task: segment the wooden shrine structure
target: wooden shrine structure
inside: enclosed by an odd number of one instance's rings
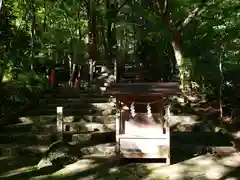
[[[166,164],[170,164],[170,129],[168,121],[169,111],[170,106],[169,104],[168,97],[175,95],[180,95],[181,93],[178,83],[168,82],[162,82],[158,83],[116,83],[112,84],[107,88],[106,93],[116,97],[117,108],[116,131],[116,154],[121,157],[126,158],[157,158],[166,160]]]

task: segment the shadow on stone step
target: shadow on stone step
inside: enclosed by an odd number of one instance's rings
[[[185,132],[175,132],[171,133],[171,147],[174,149],[181,149],[181,146],[188,145],[193,146],[191,147],[197,146],[195,147],[203,146],[201,147],[208,146],[232,146],[232,144],[230,138],[226,135],[220,133],[208,132],[197,133]],[[111,143],[116,142],[115,132],[103,132],[99,133],[94,133],[90,135],[92,136],[85,141],[73,141],[77,144],[79,148],[84,147],[100,144],[105,143]]]
[[[190,159],[197,156],[209,153],[216,155],[218,154],[217,150],[215,149],[219,149],[223,147],[232,148],[232,144],[230,139],[229,136],[220,133],[210,132],[201,132],[197,133],[185,132],[175,132],[171,134],[171,163],[173,164]]]
[[[90,139],[86,141],[80,142],[75,141],[77,142],[74,142],[74,143],[76,147],[77,148],[81,148],[93,146],[106,143],[115,143],[116,141],[115,132],[103,132],[99,133],[94,133],[92,134]]]
[[[194,157],[200,155],[208,153],[214,153],[212,147],[220,148],[221,147],[226,147],[230,148],[233,146],[230,142],[228,137],[222,134],[218,133],[194,133],[186,132],[188,133],[180,132],[175,132],[171,134],[171,162],[173,163],[177,163]],[[91,139],[82,143],[77,144],[75,148],[79,149],[96,145],[104,143],[108,143],[115,142],[115,132],[106,132],[108,133],[104,133],[94,134]],[[160,158],[155,161],[162,162]],[[147,160],[140,160],[143,161],[147,162]]]
[[[219,132],[218,133],[214,132],[172,132],[171,135],[171,144],[194,144],[198,145],[215,146],[226,146],[233,145],[229,142],[231,141],[231,136],[230,138],[227,134],[223,134]]]
[[[172,132],[170,136],[172,146],[173,145],[178,144],[176,145],[183,144],[191,144],[201,146],[199,145],[206,146],[228,146],[232,145],[231,140],[229,136],[224,134],[212,132],[201,132],[197,133],[187,132]],[[110,132],[92,133],[91,138],[89,141],[92,142],[96,141],[97,142],[115,142],[115,132],[114,131]]]
[[[24,179],[28,179],[35,176],[47,175],[55,172],[61,169],[63,167],[58,167],[54,166],[50,167],[45,167],[41,169],[38,169],[36,165],[35,166],[23,167],[19,169],[14,169],[16,170],[9,171],[2,173],[1,172],[0,178],[3,179],[9,180]]]
[[[232,170],[223,176],[221,179],[230,179],[228,180],[233,179],[233,180],[236,179],[236,180],[239,179],[240,175],[240,167],[239,167],[237,168],[236,168]]]
[[[223,136],[222,134],[216,133],[191,133],[175,132],[171,134],[171,157],[172,163],[175,163],[180,162],[193,157],[197,155],[196,154],[200,155],[208,152],[204,149],[204,147],[211,146],[225,146],[229,145],[229,143],[227,137]],[[66,147],[65,145],[64,143],[59,146],[55,146],[57,150],[61,149],[67,147],[74,154],[72,155],[77,157],[82,155],[81,153],[81,149],[84,148],[106,143],[114,143],[115,141],[115,132],[109,132],[97,133],[98,132],[90,134],[90,136],[84,141],[77,141],[72,144],[70,144],[66,143]],[[198,147],[202,147],[199,150]]]
[[[115,142],[115,133],[113,132],[106,132],[102,133],[96,133],[90,134],[90,136],[85,140],[81,142],[70,143],[65,139],[62,141],[57,141],[53,143],[49,146],[48,150],[44,152],[43,156],[42,154],[43,159],[39,162],[41,166],[45,166],[47,161],[51,164],[69,164],[73,162],[71,161],[75,161],[83,156],[86,152],[92,154],[96,153],[99,151],[103,153],[108,146],[99,147],[100,149],[93,147],[95,146],[109,143],[110,142]],[[85,149],[89,147],[91,147],[93,152],[92,153],[90,149]]]
[[[15,134],[11,135],[11,134],[0,135],[0,143],[3,144],[14,144],[12,143],[19,144],[35,144],[41,145],[48,144],[55,140],[56,139],[56,135],[52,133],[44,134],[33,134],[21,133],[19,134]]]
[[[85,108],[85,106],[83,110],[83,108],[78,109],[65,108],[65,110],[63,110],[63,115],[66,116],[80,116],[89,115],[100,116],[113,115],[115,114],[115,110],[114,109],[112,110],[110,109],[102,110],[98,108],[93,107],[91,108]],[[24,116],[44,116],[48,115],[48,116],[52,115],[56,115],[56,110],[55,108],[53,109],[36,109],[32,111],[30,111],[24,114]]]
[[[81,160],[71,165],[70,164],[71,168],[66,169],[62,171],[63,173],[56,176],[52,179],[59,179],[59,178],[72,180],[81,179],[87,180],[87,179],[91,180],[96,179],[124,179],[128,180],[133,179],[146,179],[151,172],[144,165],[132,163],[127,164],[123,164],[122,161],[117,158],[113,158],[109,159],[105,158],[104,161],[98,160],[100,159],[90,158],[92,159],[87,159]]]
[[[24,157],[9,157],[1,160],[0,163],[0,174],[4,174],[3,173],[11,170],[18,169],[23,167],[32,166],[36,165],[36,164],[40,159],[42,157],[35,157],[28,156]]]

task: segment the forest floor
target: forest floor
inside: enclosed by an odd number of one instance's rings
[[[236,179],[236,180],[240,179],[240,153],[236,152],[227,155],[219,156],[212,154],[197,155],[192,152],[184,151],[175,151],[171,153],[172,165],[168,166],[157,162],[125,160],[114,157],[107,157],[102,155],[84,156],[75,162],[63,167],[46,167],[39,170],[37,165],[41,158],[42,157],[36,157],[29,155],[24,155],[23,157],[11,158],[0,158],[0,179],[19,179],[42,180],[51,179],[58,180],[56,179],[85,180],[115,180],[119,179],[130,180],[189,180],[187,179],[199,180]],[[203,114],[208,114],[210,117],[215,115],[217,111],[214,104],[206,103],[201,107],[195,108],[196,112]],[[15,168],[11,165],[14,161],[18,163]],[[8,165],[12,167],[10,170]],[[217,120],[214,118],[208,118],[211,119]],[[216,124],[213,121],[212,124]]]
[[[61,169],[53,168],[47,168],[39,170],[38,171],[37,166],[30,166],[8,172],[1,176],[4,179],[21,179],[42,180],[51,179],[58,180],[56,179],[85,180],[115,180],[117,179],[132,180],[183,180],[187,179],[204,180],[231,179],[240,179],[240,172],[238,167],[240,166],[240,153],[234,153],[226,157],[215,157],[211,155],[204,155],[193,158],[170,166],[162,165],[158,163],[149,163],[135,162],[116,159],[118,158],[109,158],[97,156],[89,156],[82,159]]]

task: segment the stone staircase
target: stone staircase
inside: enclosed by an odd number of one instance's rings
[[[57,140],[56,109],[59,105],[63,107],[64,130],[63,139],[73,145],[79,145],[79,153],[92,154],[99,154],[104,155],[105,153],[114,152],[115,131],[114,133],[115,125],[115,103],[109,97],[91,94],[91,95],[76,89],[55,89],[45,94],[43,98],[39,100],[39,106],[27,112],[23,117],[19,117],[19,123],[17,124],[1,127],[0,136],[0,173],[8,169],[12,169],[27,166],[38,163],[44,153],[48,150],[50,145]],[[22,159],[26,159],[23,162]]]
[[[74,146],[77,154],[100,157],[109,157],[114,156],[115,144],[115,105],[114,100],[109,97],[91,94],[75,89],[56,89],[45,94],[43,98],[39,100],[39,105],[26,113],[23,117],[19,117],[19,124],[5,126],[0,128],[0,180],[4,173],[4,177],[9,176],[8,172],[21,174],[19,170],[27,171],[24,167],[31,167],[36,165],[41,160],[43,156],[49,149],[50,145],[57,141],[56,108],[62,105],[63,109],[64,128],[63,139],[69,144]],[[177,162],[181,161],[187,158],[193,158],[192,154],[196,153],[197,146],[188,142],[197,142],[196,144],[210,145],[218,139],[221,138],[221,145],[225,137],[221,135],[212,135],[207,133],[195,132],[196,136],[192,134],[186,133],[179,134],[172,131],[171,136],[171,153]],[[173,116],[171,120],[171,126],[182,125],[187,125],[196,123],[196,117],[188,116]],[[235,153],[235,149],[229,149]],[[36,170],[37,174],[40,171]],[[189,123],[191,119],[193,122]],[[204,141],[207,139],[207,143]]]

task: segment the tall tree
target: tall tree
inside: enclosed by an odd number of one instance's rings
[[[204,4],[207,0],[202,0],[200,4],[196,5],[196,7],[188,13],[187,17],[183,20],[176,23],[174,24],[176,25],[171,24],[170,13],[171,13],[169,0],[157,0],[156,5],[156,6],[163,21],[167,36],[168,35],[170,39],[171,37],[171,42],[179,72],[179,75],[181,82],[182,89],[184,86],[184,79],[185,75],[184,64],[184,54],[182,49],[181,36],[183,30],[196,16],[200,15],[203,11]]]
[[[0,0],[0,10],[1,12],[2,4],[3,4],[3,0]]]

